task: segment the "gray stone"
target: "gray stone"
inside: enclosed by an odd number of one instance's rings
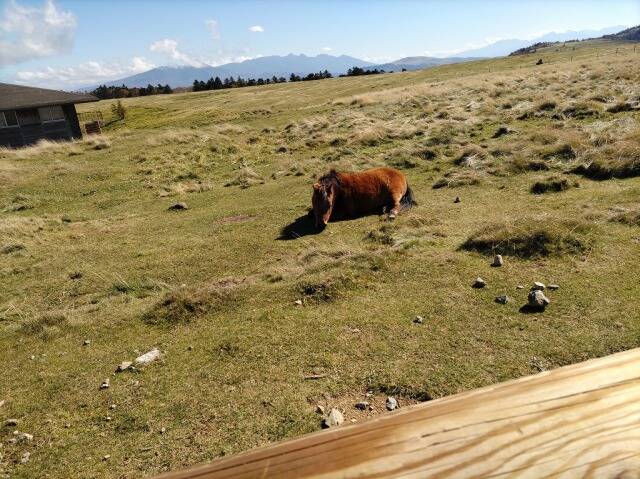
[[[161,351],[157,348],[155,348],[138,357],[134,361],[135,365],[140,366],[145,366],[153,362],[161,357]]]
[[[170,210],[176,211],[183,210],[187,210],[188,208],[187,204],[184,202],[179,202],[175,203],[168,208]]]
[[[336,408],[332,408],[329,413],[324,419],[322,423],[322,427],[327,428],[336,427],[341,425],[344,421],[344,417],[342,413]]]
[[[494,262],[490,265],[494,267],[499,267],[503,265],[504,263],[502,256],[500,254],[496,254],[493,261]]]
[[[500,295],[495,298],[495,302],[496,302],[503,305],[508,303],[509,301],[509,297],[506,295]]]
[[[544,284],[540,282],[537,281],[533,283],[532,290],[537,290],[544,291],[546,288]]]
[[[555,291],[556,290],[560,288],[560,286],[556,284],[551,284],[547,286],[549,290]]]
[[[100,385],[100,389],[106,389],[110,387],[109,379],[107,377]]]
[[[363,411],[368,409],[369,407],[369,403],[366,401],[361,401],[355,404],[355,408]]]
[[[516,288],[517,289],[522,290],[520,289],[524,289],[524,286],[522,285],[517,285]]]
[[[27,451],[22,454],[21,461],[22,464],[25,464],[29,462],[31,453]]]
[[[84,339],[83,345],[86,346],[90,345],[91,343],[92,342],[88,339],[86,339],[85,341]]]
[[[417,324],[422,324],[424,320],[423,317],[418,315],[418,317],[417,315],[413,321],[413,322]]]
[[[486,286],[486,282],[481,278],[479,277],[477,278],[476,278],[472,286],[472,287],[478,289],[483,288]]]
[[[535,310],[543,311],[550,302],[550,301],[544,294],[541,290],[533,289],[535,290],[531,290],[528,296],[528,306]]]
[[[4,425],[7,427],[13,427],[17,426],[18,422],[18,420],[13,418],[5,420]]]
[[[385,403],[387,410],[391,411],[396,409],[399,407],[396,399],[392,397],[388,397],[386,400],[386,403]]]

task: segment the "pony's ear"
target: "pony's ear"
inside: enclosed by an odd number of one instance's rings
[[[315,183],[313,184],[313,188],[315,191],[319,191],[320,189],[320,185],[319,183]]]

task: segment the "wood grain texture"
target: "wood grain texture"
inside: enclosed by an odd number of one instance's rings
[[[379,478],[386,477],[421,478],[514,477],[526,478],[559,477],[640,478],[640,348],[629,351],[401,409],[364,423],[312,434],[182,471],[165,474],[161,479],[284,478]]]

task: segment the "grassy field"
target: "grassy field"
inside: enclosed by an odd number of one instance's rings
[[[70,144],[45,143],[19,151],[0,150],[0,363],[0,476],[136,478],[186,466],[319,429],[318,405],[343,409],[347,423],[385,412],[385,396],[394,395],[402,406],[640,346],[640,122],[640,54],[631,45],[595,41],[550,48],[531,55],[451,65],[421,71],[123,100],[128,112],[127,120],[111,123],[105,135]],[[313,179],[331,168],[355,170],[384,164],[405,172],[420,204],[392,222],[377,216],[331,224],[321,234],[311,234],[305,221]],[[544,313],[521,313],[532,281],[560,284]],[[156,347],[163,351],[162,359],[138,370],[113,373],[118,365]],[[375,410],[361,413],[353,405],[370,391]],[[81,105],[80,109],[110,111],[111,101]],[[490,268],[494,252],[504,255],[504,267]],[[483,290],[470,287],[478,275],[489,283]],[[187,202],[188,210],[168,211],[177,201]],[[511,298],[505,306],[494,302],[503,293]],[[15,430],[33,435],[33,440],[14,435]],[[109,389],[99,387],[109,377]]]

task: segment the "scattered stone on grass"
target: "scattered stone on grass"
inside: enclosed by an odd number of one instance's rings
[[[17,431],[17,430],[13,432],[15,439],[19,442],[29,442],[33,440],[33,435],[23,432]]]
[[[300,299],[296,299],[294,303],[299,306],[303,305],[303,301]]]
[[[324,415],[325,414],[325,410],[324,406],[320,405],[317,405],[315,411],[318,414]]]
[[[342,413],[336,408],[332,408],[327,416],[323,419],[322,426],[324,428],[328,428],[340,426],[344,421],[344,417]]]
[[[543,283],[537,281],[533,283],[532,291],[533,290],[537,290],[544,291],[546,287],[545,286]]]
[[[100,385],[100,389],[106,389],[110,387],[110,383],[108,378],[104,380],[103,381]]]
[[[360,401],[355,404],[355,408],[364,411],[366,410],[370,407],[369,402],[365,401]]]
[[[461,202],[461,200],[459,196],[456,196],[454,200],[454,204],[455,202],[456,204]]]
[[[478,289],[483,288],[485,287],[487,283],[481,278],[479,277],[477,277],[474,282],[472,286],[474,288]]]
[[[496,267],[501,267],[504,263],[502,256],[500,254],[496,254],[498,255],[495,255],[493,262],[491,265],[491,266]]]
[[[549,290],[555,291],[556,290],[560,288],[560,286],[556,284],[551,284],[547,286]]]
[[[188,209],[188,205],[184,202],[178,202],[169,206],[168,210],[175,211],[186,210]]]
[[[111,455],[107,454],[108,455],[104,455],[102,459],[104,461],[108,461],[111,457]]]
[[[27,451],[22,454],[21,461],[22,464],[25,464],[29,462],[31,453]]]
[[[122,372],[126,370],[130,369],[133,364],[131,361],[124,361],[117,367],[116,372]]]
[[[398,408],[399,407],[398,404],[397,400],[393,397],[389,397],[386,399],[386,403],[385,403],[387,410],[392,411]]]
[[[509,301],[509,297],[506,295],[500,295],[495,298],[495,302],[496,302],[503,305],[508,303]]]
[[[140,366],[145,366],[153,362],[161,357],[161,351],[157,348],[155,348],[142,355],[137,357],[134,361],[135,365]]]
[[[85,341],[84,339],[83,345],[86,346],[90,345],[91,343],[92,342],[88,339],[86,339]]]
[[[418,315],[418,317],[417,315],[413,321],[416,324],[423,324],[424,320],[423,317]]]
[[[18,420],[16,419],[10,418],[12,419],[6,419],[4,423],[5,427],[13,427],[17,426],[18,422]]]
[[[528,298],[528,305],[531,310],[538,311],[544,311],[545,307],[550,304],[550,300],[545,296],[541,289],[534,289],[529,292]]]
[[[524,289],[524,286],[522,285],[518,285],[517,284],[516,289]]]

